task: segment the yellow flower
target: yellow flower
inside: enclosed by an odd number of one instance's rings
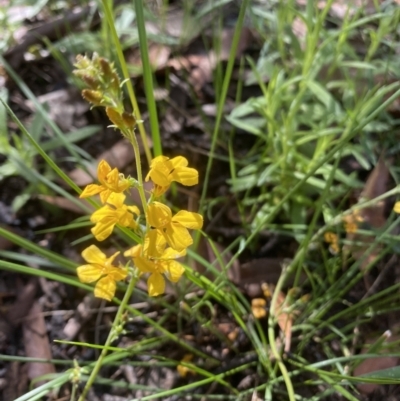
[[[339,247],[339,242],[337,234],[336,234],[332,232],[325,232],[324,235],[324,241],[330,244],[330,246],[329,248],[332,253],[335,254],[339,253],[340,248]]]
[[[126,227],[136,228],[137,224],[134,220],[134,215],[132,214],[140,215],[139,209],[135,206],[128,206],[123,203],[126,197],[121,193],[112,193],[107,200],[107,204],[93,213],[90,219],[92,223],[97,223],[91,230],[93,234],[98,241],[103,241],[111,234],[116,224]]]
[[[180,364],[177,366],[177,370],[180,376],[184,378],[185,377],[186,377],[188,373],[192,374],[196,374],[195,373],[193,370],[186,366]],[[188,353],[184,355],[181,361],[182,362],[191,362],[194,356],[195,355],[191,354]]]
[[[342,218],[345,230],[348,234],[356,233],[358,229],[359,223],[363,222],[364,220],[363,216],[361,215],[359,210],[355,209],[351,214],[347,215]]]
[[[178,252],[171,248],[166,248],[166,240],[161,236],[157,236],[156,230],[151,230],[145,239],[144,245],[137,245],[124,253],[124,256],[128,256],[132,257],[134,263],[141,273],[151,273],[147,281],[149,296],[156,296],[165,293],[165,285],[164,274],[171,282],[178,282],[184,271],[184,267],[178,262],[174,260],[187,254],[185,250]],[[149,254],[150,244],[153,252],[151,255]]]
[[[117,252],[108,258],[95,245],[91,245],[82,252],[82,256],[88,264],[77,267],[77,272],[79,280],[84,283],[89,283],[97,281],[94,291],[94,296],[111,301],[116,291],[116,282],[125,279],[128,274],[127,270],[124,268],[119,268],[112,265],[113,261],[120,252]]]
[[[201,229],[203,224],[203,219],[200,214],[186,211],[180,211],[173,216],[170,208],[167,206],[159,202],[153,202],[148,206],[147,213],[147,220],[150,225],[158,230],[159,233],[163,235],[170,246],[175,250],[180,251],[190,246],[193,242],[192,238],[189,233],[188,229]]]
[[[112,192],[121,193],[130,187],[130,183],[128,179],[124,178],[122,174],[120,174],[117,168],[112,169],[109,165],[105,160],[101,160],[98,166],[97,173],[99,181],[101,185],[93,184],[88,185],[83,191],[80,195],[80,198],[84,198],[99,194],[100,194],[101,203],[105,203]]]
[[[198,182],[198,173],[195,169],[187,167],[188,163],[187,159],[181,156],[178,156],[172,159],[164,156],[158,156],[151,161],[150,170],[145,179],[147,182],[150,178],[155,185],[153,192],[155,196],[160,196],[167,190],[173,181],[178,182],[186,186],[196,185]]]
[[[251,306],[253,315],[256,319],[260,319],[266,317],[267,313],[267,304],[265,299],[261,298],[254,298],[253,300],[252,298]]]
[[[399,214],[400,212],[400,201],[399,201],[395,203],[394,208],[393,207],[394,212]]]

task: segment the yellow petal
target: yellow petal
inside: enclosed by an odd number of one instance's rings
[[[181,250],[183,251],[178,252],[178,251],[174,249],[169,247],[164,251],[160,257],[160,259],[164,260],[177,259],[182,257],[186,255],[186,249]]]
[[[118,185],[120,177],[119,176],[119,172],[117,168],[113,168],[107,175],[106,180],[107,186],[111,189],[115,190],[118,189]]]
[[[172,165],[174,169],[180,167],[186,167],[188,164],[188,160],[182,156],[178,156],[171,159],[170,162]]]
[[[166,186],[160,186],[155,184],[153,189],[152,192],[153,193],[155,197],[159,197],[163,194],[169,189],[170,185]]]
[[[170,223],[172,215],[171,209],[167,206],[159,202],[153,202],[148,206],[147,213],[147,219],[150,226],[157,228],[161,228],[165,226]]]
[[[97,280],[101,277],[102,273],[102,268],[98,265],[93,265],[89,264],[87,265],[83,265],[78,267],[77,270],[77,274],[80,281],[84,283],[88,283],[93,282]]]
[[[106,299],[106,300],[111,301],[115,293],[116,289],[116,283],[111,277],[107,276],[105,277],[104,277],[98,281],[95,287],[94,292],[95,297]]]
[[[179,263],[175,261],[167,261],[169,262],[164,262],[165,264],[167,276],[171,282],[178,282],[185,270],[183,266]]]
[[[166,245],[166,241],[161,231],[159,230],[149,230],[145,237],[143,248],[144,254],[148,257],[152,257],[159,258],[163,253]]]
[[[119,214],[118,224],[119,224],[124,227],[128,227],[132,225],[134,216],[128,211],[126,207],[125,206],[125,210],[121,210]]]
[[[168,160],[169,158],[165,156],[158,156],[153,159],[152,160],[150,164],[150,168],[154,167],[157,163],[164,162]]]
[[[118,185],[118,192],[122,192],[126,190],[131,187],[131,182],[130,184],[129,180],[124,178],[125,179],[120,179]]]
[[[112,264],[114,260],[120,253],[120,251],[118,251],[113,254],[113,255],[106,259],[105,264],[106,267],[109,268],[113,268]]]
[[[153,273],[156,271],[156,267],[154,263],[151,260],[144,257],[138,257],[133,259],[136,267],[143,273]]]
[[[190,212],[182,210],[172,217],[172,222],[175,223],[177,222],[183,226],[190,229],[201,229],[203,224],[203,218],[200,214],[192,212]]]
[[[138,216],[140,215],[140,211],[138,207],[133,205],[131,206],[127,206],[127,209],[132,213]]]
[[[90,220],[92,223],[96,223],[100,221],[105,218],[110,217],[112,216],[117,222],[118,218],[116,211],[111,207],[107,205],[106,205],[97,210],[91,215]]]
[[[104,264],[106,260],[106,256],[97,246],[93,245],[90,246],[81,252],[81,256],[89,263],[102,265]]]
[[[113,192],[109,197],[107,201],[107,203],[112,205],[113,206],[117,209],[122,207],[124,203],[124,201],[126,197],[123,193],[117,193]]]
[[[126,268],[112,267],[112,268],[108,270],[108,276],[114,280],[115,281],[120,281],[125,279],[128,275],[128,271]]]
[[[101,160],[99,163],[97,171],[98,178],[101,183],[105,182],[106,180],[107,175],[110,173],[111,169],[111,168],[108,163],[104,160]]]
[[[163,163],[159,163],[155,165],[155,167],[150,171],[149,175],[151,179],[156,185],[163,186],[168,186],[171,182],[169,178],[169,175],[170,171],[167,166]]]
[[[131,258],[138,257],[142,254],[141,253],[142,245],[137,245],[133,247],[124,252],[124,254],[123,255],[127,257],[133,257]]]
[[[158,273],[154,273],[149,276],[147,283],[148,287],[148,292],[150,296],[157,296],[163,294],[165,291],[165,281],[162,275]]]
[[[185,167],[178,167],[171,173],[170,177],[171,179],[180,183],[186,186],[190,186],[198,184],[198,173],[196,169]]]
[[[109,197],[113,192],[112,191],[108,189],[104,189],[101,193],[100,191],[100,199],[103,204],[106,203]]]
[[[96,184],[91,184],[87,186],[86,186],[82,193],[80,194],[79,198],[84,198],[92,196],[97,194],[104,190],[104,187]]]
[[[393,209],[395,213],[400,213],[400,202],[396,202]]]
[[[95,237],[97,241],[102,241],[109,237],[111,235],[116,223],[115,219],[112,215],[111,217],[107,217],[103,219],[94,226],[91,230],[92,233]]]
[[[168,243],[171,247],[179,252],[182,251],[193,243],[193,240],[186,228],[178,224],[171,225],[167,226],[164,234],[166,239]]]

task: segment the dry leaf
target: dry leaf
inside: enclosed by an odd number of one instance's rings
[[[112,168],[116,168],[119,170],[124,169],[123,168],[134,160],[134,155],[132,147],[128,140],[122,139],[115,144],[112,148],[104,152],[96,158],[98,161],[105,160],[109,163]],[[88,169],[90,174],[89,174],[80,168],[75,169],[68,174],[71,179],[79,186],[84,186],[92,183],[97,176],[97,163],[96,166],[92,166]]]
[[[74,317],[70,318],[65,326],[63,331],[67,340],[73,340],[79,332],[83,324],[84,324],[92,317],[93,313],[93,309],[97,309],[101,303],[101,299],[95,298],[91,295],[86,295],[83,300],[78,306]]]
[[[286,301],[286,297],[284,293],[280,291],[278,295],[278,298],[275,306],[275,310],[271,311],[276,318],[279,326],[283,334],[284,338],[284,350],[286,353],[290,351],[291,343],[291,333],[293,322],[293,314],[285,312],[285,307],[287,307]]]
[[[62,209],[70,211],[78,214],[82,214],[86,215],[88,213],[70,200],[66,198],[58,196],[38,195],[38,199],[42,200],[50,204],[58,207]],[[90,209],[94,211],[93,206],[86,200],[77,198],[77,201],[81,203]]]
[[[352,253],[355,259],[362,259],[360,267],[363,270],[371,263],[375,260],[380,251],[379,245],[366,257],[363,256],[366,251],[375,240],[375,236],[371,235],[367,236],[358,234],[357,229],[360,224],[367,223],[371,228],[376,229],[381,228],[386,222],[386,218],[384,212],[385,203],[382,201],[372,206],[358,210],[352,216],[346,216],[345,227],[348,227],[346,238],[348,241],[357,243],[357,245],[349,245],[345,248]],[[377,164],[367,179],[364,189],[360,197],[365,200],[370,200],[385,193],[387,189],[387,183],[389,176],[389,170],[381,157]],[[367,288],[370,285],[366,282]]]
[[[37,97],[37,101],[41,104],[47,104],[50,118],[59,126],[62,131],[67,132],[72,131],[77,128],[83,127],[88,125],[86,117],[84,117],[84,113],[89,110],[89,104],[83,100],[79,92],[75,89],[60,89]],[[25,101],[26,106],[34,112],[36,111],[36,106],[34,102],[30,100]]]
[[[357,377],[369,373],[398,366],[400,361],[400,358],[396,357],[382,356],[381,357],[365,359],[354,369],[353,375]],[[358,384],[357,387],[360,391],[365,394],[369,394],[376,390],[381,385],[372,383],[364,383],[362,384]],[[387,341],[391,342],[400,339],[396,336],[392,336],[394,337],[389,337]],[[369,339],[368,342],[372,344],[379,340],[379,338]],[[364,354],[368,352],[368,348],[364,347],[361,353]]]
[[[23,331],[23,335],[26,357],[31,358],[51,359],[52,357],[47,331],[40,304],[36,300],[31,307],[28,315],[22,325]],[[47,374],[51,374],[55,373],[54,365],[50,363],[28,362],[28,377],[33,380]],[[38,386],[44,383],[36,382],[35,385]]]

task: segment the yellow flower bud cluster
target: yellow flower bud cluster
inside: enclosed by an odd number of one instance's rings
[[[116,128],[120,129],[123,135],[128,130],[133,129],[136,124],[136,120],[134,116],[124,110],[123,97],[120,79],[113,64],[104,58],[100,57],[95,52],[90,60],[87,56],[78,55],[75,64],[76,69],[72,72],[77,76],[82,79],[89,88],[82,91],[82,97],[94,106],[102,106],[106,108],[107,115]]]
[[[182,210],[173,215],[171,209],[159,200],[159,196],[165,192],[173,181],[189,186],[198,184],[198,171],[188,167],[188,160],[181,156],[170,159],[164,156],[160,156],[153,159],[146,181],[150,180],[155,184],[144,214],[140,213],[139,207],[125,204],[126,196],[124,192],[135,185],[135,181],[130,178],[125,178],[116,168],[112,169],[104,159],[99,163],[97,172],[99,184],[90,184],[83,191],[79,197],[84,198],[99,194],[103,206],[95,211],[90,218],[91,222],[95,224],[91,231],[95,238],[99,241],[103,241],[111,235],[116,225],[122,226],[132,230],[141,237],[143,242],[124,252],[124,256],[130,257],[141,274],[149,273],[149,277],[147,281],[149,296],[155,296],[165,293],[165,283],[164,276],[173,282],[177,282],[184,272],[183,266],[176,259],[186,255],[186,248],[194,243],[188,229],[202,229],[203,219],[200,214]],[[119,252],[108,258],[96,246],[91,245],[82,252],[82,256],[88,263],[77,268],[78,278],[85,283],[97,281],[94,292],[95,296],[109,300],[114,296],[116,288],[116,282],[125,279],[128,275],[128,269],[114,266],[113,262]]]

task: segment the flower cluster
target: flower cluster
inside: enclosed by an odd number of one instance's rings
[[[94,212],[90,219],[95,225],[91,230],[96,240],[103,241],[111,235],[116,225],[130,229],[140,236],[143,242],[124,252],[124,256],[130,257],[135,267],[143,274],[148,273],[148,287],[149,295],[156,296],[165,293],[165,276],[172,282],[177,282],[184,272],[184,268],[176,259],[186,255],[186,248],[194,243],[188,229],[202,229],[203,220],[200,214],[182,210],[174,215],[169,207],[158,200],[160,195],[166,192],[173,181],[186,185],[195,185],[198,181],[198,173],[195,169],[187,167],[188,161],[183,157],[179,156],[172,159],[161,156],[153,160],[146,180],[152,179],[154,186],[146,208],[146,212],[142,215],[137,206],[125,204],[126,196],[123,192],[134,186],[134,180],[129,177],[125,178],[116,168],[112,169],[106,161],[102,160],[99,164],[97,172],[99,183],[88,185],[79,197],[84,198],[99,194],[103,206]],[[116,287],[115,282],[125,279],[128,273],[126,268],[117,268],[111,264],[119,252],[107,258],[96,246],[92,245],[82,252],[82,256],[89,264],[78,267],[78,276],[81,281],[87,283],[97,281],[95,289],[95,296],[110,300],[114,295]]]
[[[325,242],[329,244],[329,250],[335,255],[339,253],[340,249],[339,243],[339,239],[338,235],[330,231],[324,233],[324,238]]]
[[[198,171],[188,166],[188,160],[180,155],[171,159],[165,156],[155,157],[151,162],[145,181],[152,180],[153,188],[147,201],[144,193],[139,150],[134,130],[137,122],[133,114],[125,111],[123,97],[122,84],[112,63],[94,53],[91,59],[85,56],[78,56],[74,73],[84,81],[88,88],[82,91],[83,97],[95,107],[104,107],[107,115],[113,124],[132,145],[135,155],[138,178],[126,177],[103,160],[98,164],[97,175],[99,183],[88,185],[81,194],[80,199],[99,195],[102,206],[91,215],[90,220],[95,226],[90,230],[97,241],[103,241],[109,237],[116,226],[133,231],[140,239],[139,244],[124,252],[124,256],[130,257],[140,274],[148,274],[148,291],[151,296],[163,294],[165,290],[165,277],[176,283],[184,272],[183,266],[175,260],[186,254],[186,248],[194,243],[188,229],[197,230],[202,228],[203,220],[200,214],[182,210],[173,215],[172,210],[159,199],[168,189],[173,181],[186,186],[192,186],[198,184]],[[128,275],[128,269],[124,267],[115,267],[113,263],[119,252],[107,258],[97,246],[91,245],[81,253],[87,264],[77,268],[78,278],[85,283],[97,282],[95,288],[95,296],[111,300],[115,293],[117,281],[124,280]],[[135,187],[140,194],[142,213],[138,206],[126,204],[126,192]]]

